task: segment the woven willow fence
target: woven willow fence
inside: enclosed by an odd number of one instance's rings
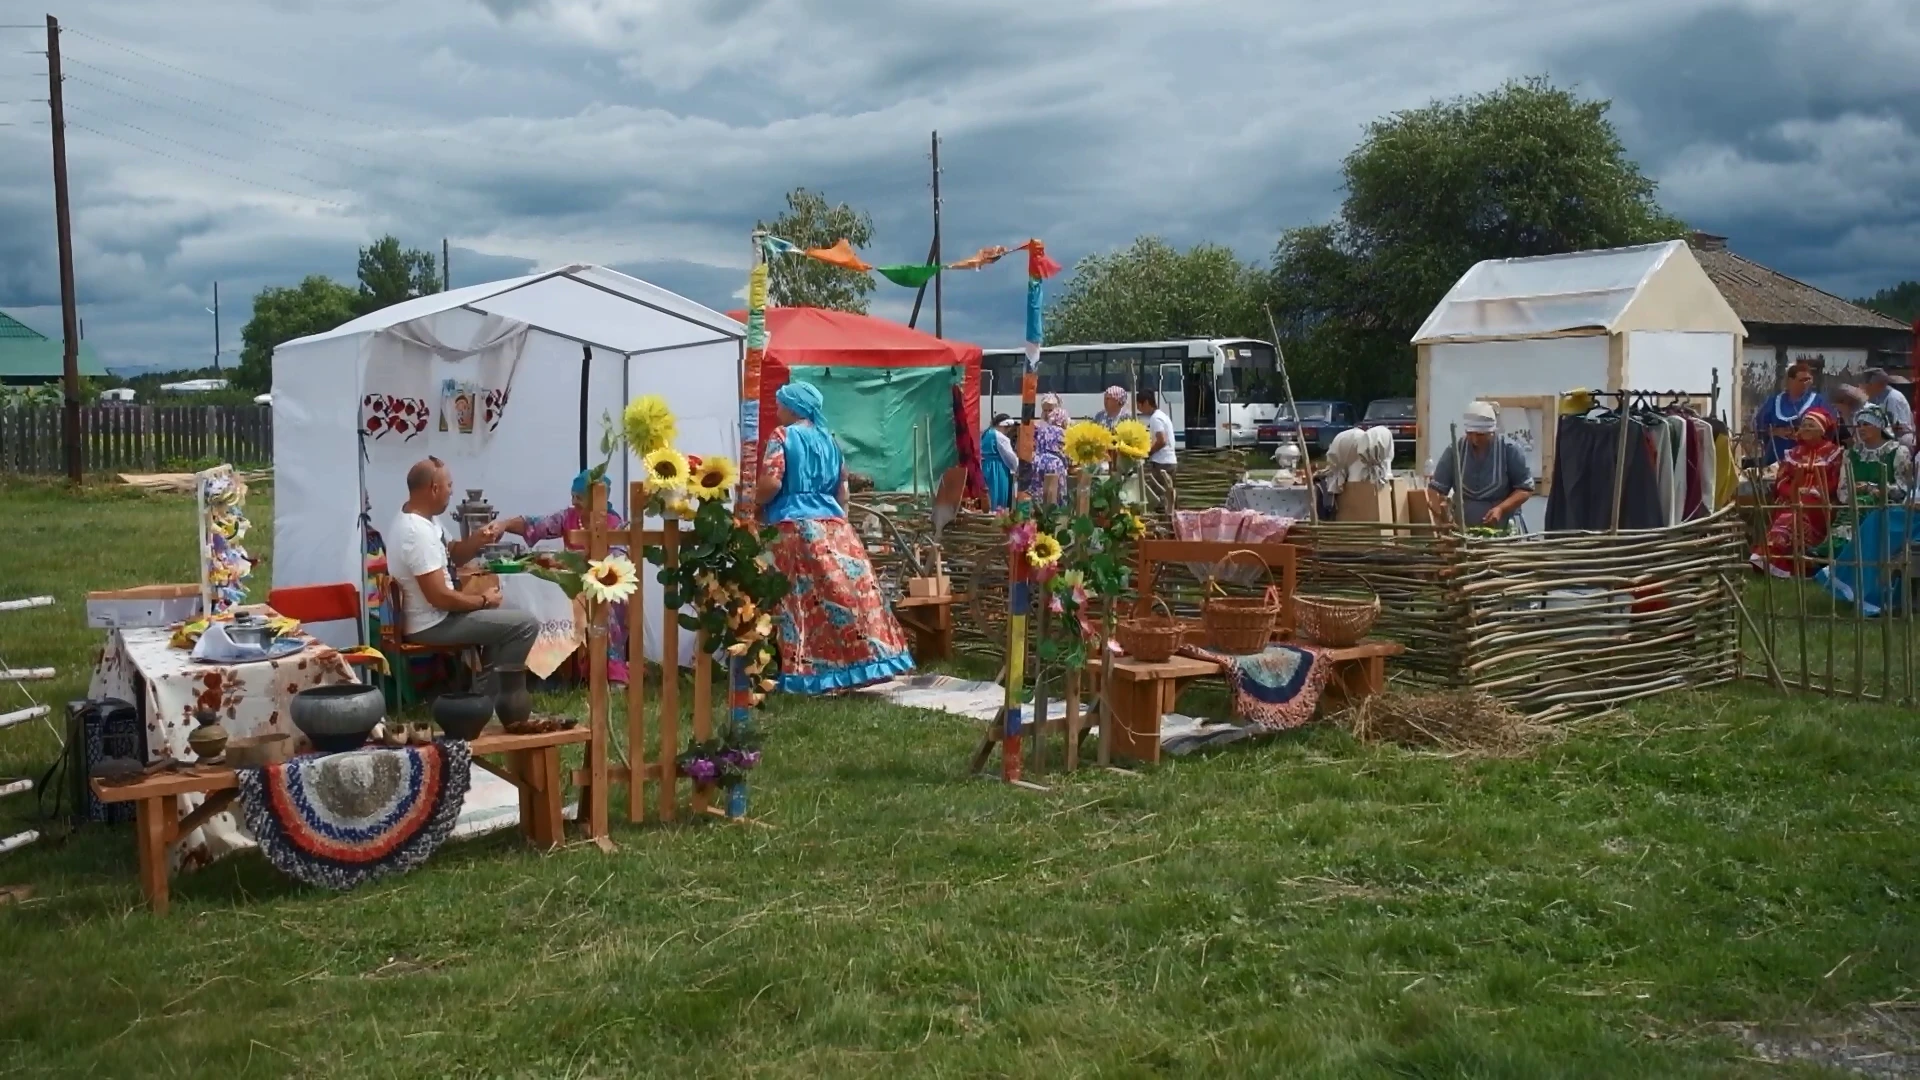
[[[1333,523],[1295,525],[1286,539],[1300,549],[1298,591],[1324,595],[1378,595],[1383,605],[1373,636],[1403,643],[1408,651],[1391,664],[1395,682],[1429,688],[1475,688],[1545,721],[1587,714],[1664,692],[1731,681],[1741,673],[1741,616],[1737,590],[1745,586],[1746,529],[1742,519],[1728,512],[1672,528],[1618,533],[1475,538],[1430,526]],[[961,651],[997,661],[1005,647],[1006,539],[991,515],[967,513],[946,528],[942,550],[955,591],[966,598],[956,617],[956,639]],[[868,540],[882,579],[897,580],[906,574],[905,548],[928,541],[927,501],[877,496],[866,499]],[[1191,478],[1184,458],[1178,500],[1185,509],[1220,505],[1244,466],[1238,453],[1213,455]],[[1165,568],[1159,593],[1176,614],[1197,616],[1209,566]],[[1226,586],[1239,594],[1265,584],[1243,576]],[[1170,536],[1170,523],[1159,521],[1157,532]]]

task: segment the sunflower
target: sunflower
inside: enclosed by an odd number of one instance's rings
[[[623,411],[623,425],[629,445],[640,455],[649,455],[670,445],[676,434],[676,420],[665,399],[658,395],[643,395],[632,400]]]
[[[1135,418],[1118,422],[1113,430],[1115,449],[1124,456],[1134,459],[1144,459],[1149,455],[1151,444],[1151,435],[1145,424]]]
[[[1098,423],[1090,421],[1081,421],[1069,427],[1064,434],[1064,451],[1071,462],[1083,468],[1095,466],[1103,462],[1114,447],[1114,433]]]
[[[690,489],[692,495],[702,501],[725,499],[739,480],[738,470],[729,458],[722,456],[713,456],[702,460],[699,465],[693,468]]]
[[[1062,546],[1059,540],[1049,533],[1037,533],[1027,553],[1028,561],[1036,568],[1050,566],[1060,559],[1062,552]]]
[[[616,603],[624,601],[634,594],[638,586],[638,573],[634,564],[626,557],[615,555],[599,561],[590,562],[581,579],[582,591],[589,599],[599,602]]]
[[[652,489],[685,488],[689,478],[689,466],[685,457],[668,446],[663,446],[646,453],[644,458],[648,487]]]

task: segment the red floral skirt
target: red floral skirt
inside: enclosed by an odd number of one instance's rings
[[[885,602],[865,548],[854,528],[844,518],[777,522],[779,535],[770,548],[774,565],[789,581],[790,587],[777,612],[778,642],[781,661],[780,689],[792,693],[812,695],[870,685],[913,670],[914,665],[905,634]]]

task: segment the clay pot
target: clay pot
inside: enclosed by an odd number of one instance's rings
[[[500,668],[493,673],[495,692],[495,711],[503,727],[509,728],[526,722],[531,716],[533,705],[527,682],[528,672],[523,668]]]
[[[492,695],[481,693],[442,693],[432,703],[432,716],[448,737],[469,742],[478,737],[491,719],[495,709],[495,701]]]
[[[220,723],[216,714],[206,710],[201,710],[194,715],[198,726],[190,734],[187,742],[201,763],[212,763],[219,760],[226,747],[229,737],[228,733]]]
[[[372,685],[349,683],[308,688],[297,693],[291,701],[290,716],[293,723],[308,739],[316,750],[329,753],[357,749],[365,743],[369,734],[385,717],[385,702],[380,688]]]

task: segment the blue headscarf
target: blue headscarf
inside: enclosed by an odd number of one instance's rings
[[[576,498],[585,498],[593,481],[593,468],[579,472],[572,482],[571,493]],[[610,513],[612,509],[611,492],[611,485],[608,485],[608,502],[607,509]]]
[[[809,383],[801,381],[791,381],[777,390],[775,396],[777,402],[798,417],[811,423],[817,428],[825,432],[824,411],[824,399],[818,388]]]

